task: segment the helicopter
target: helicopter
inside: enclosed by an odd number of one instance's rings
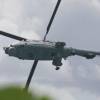
[[[8,54],[10,56],[16,57],[23,60],[34,60],[34,62],[28,78],[25,86],[26,91],[28,89],[33,75],[39,60],[43,60],[44,61],[48,60],[52,61],[52,63],[55,67],[56,65],[56,70],[59,70],[61,65],[63,65],[62,63],[62,59],[66,59],[65,60],[70,56],[74,56],[76,55],[84,57],[88,59],[92,59],[98,55],[99,56],[100,56],[100,52],[91,51],[85,50],[76,49],[71,47],[66,47],[66,43],[64,42],[59,42],[59,41],[57,42],[47,41],[46,38],[50,30],[50,28],[54,19],[58,9],[61,2],[61,0],[58,0],[52,15],[48,24],[45,36],[44,36],[43,40],[30,40],[26,38],[20,37],[21,36],[14,35],[10,33],[2,31],[0,31],[0,35],[3,35],[10,38],[20,41],[19,43],[8,46],[10,47],[5,47],[3,48],[6,54]]]

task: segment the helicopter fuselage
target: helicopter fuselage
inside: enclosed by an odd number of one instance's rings
[[[66,52],[65,43],[63,42],[54,42],[44,41],[46,42],[42,41],[23,41],[19,43],[14,45],[10,45],[9,47],[5,47],[4,49],[6,54],[10,55],[8,56],[13,56],[19,58],[19,59],[28,60],[37,60],[35,59],[42,60],[52,60],[56,57],[62,59],[60,58],[65,58],[70,55],[70,51],[69,53],[70,50],[67,50]]]
[[[88,59],[93,59],[96,55],[100,55],[100,52],[96,52],[84,50],[81,50],[69,47],[65,47],[66,43],[65,45],[65,42],[58,42],[42,41],[37,41],[33,40],[31,41],[22,41],[14,45],[10,45],[9,47],[4,47],[5,53],[9,55],[10,56],[16,57],[23,60],[46,60],[44,61],[48,60],[52,60],[52,64],[56,66],[60,66],[62,65],[62,61],[63,57],[65,60],[67,57],[76,55],[84,57]]]

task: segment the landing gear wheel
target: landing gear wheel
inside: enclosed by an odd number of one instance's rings
[[[55,70],[59,70],[60,68],[61,67],[56,67]]]

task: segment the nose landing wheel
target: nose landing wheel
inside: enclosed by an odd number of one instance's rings
[[[61,67],[56,66],[55,70],[59,70],[60,68]]]

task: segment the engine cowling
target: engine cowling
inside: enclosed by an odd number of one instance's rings
[[[62,48],[66,45],[65,42],[56,42],[55,47],[58,48]]]

